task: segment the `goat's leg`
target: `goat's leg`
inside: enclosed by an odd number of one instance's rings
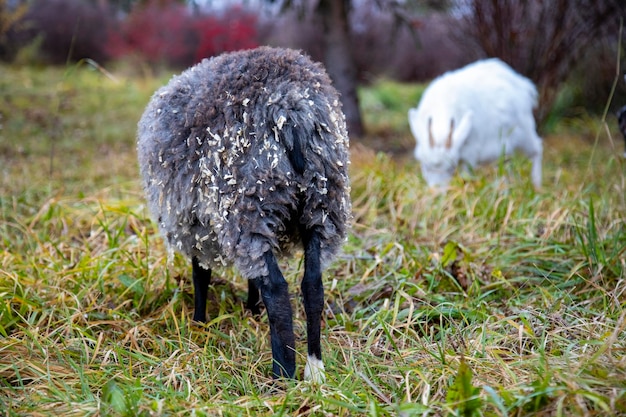
[[[314,228],[303,233],[304,246],[305,250],[305,271],[301,286],[303,296],[306,315],[307,327],[307,339],[308,355],[304,373],[305,380],[311,380],[319,383],[325,381],[324,366],[322,360],[320,339],[321,335],[321,318],[324,301],[324,292],[322,280],[320,254],[321,249],[319,233]]]
[[[526,133],[527,139],[521,142],[519,149],[524,152],[531,162],[531,180],[536,190],[541,189],[542,175],[543,141],[537,134],[534,129],[534,120],[531,119],[528,123],[528,126],[533,126],[533,129],[529,129]]]
[[[284,377],[293,378],[295,374],[295,340],[292,319],[292,311],[289,298],[288,285],[280,270],[274,255],[270,250],[264,254],[269,274],[268,276],[258,278],[256,282],[265,305],[269,321],[273,360],[273,376],[277,378]]]
[[[537,190],[541,188],[542,176],[542,166],[543,148],[541,140],[538,136],[535,135],[534,146],[533,151],[529,153],[529,157],[531,160],[531,179],[534,186]]]
[[[542,158],[541,154],[540,154],[533,157],[532,160],[531,174],[532,182],[535,188],[535,189],[539,190],[541,188],[542,176]]]
[[[207,295],[211,277],[211,269],[206,269],[201,266],[200,265],[196,257],[192,257],[192,276],[194,287],[194,311],[193,320],[202,323],[206,322]]]
[[[248,296],[246,304],[246,308],[248,308],[251,312],[255,316],[260,314],[259,303],[260,297],[259,290],[256,284],[256,279],[248,279]]]

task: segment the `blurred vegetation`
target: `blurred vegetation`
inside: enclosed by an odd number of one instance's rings
[[[556,96],[537,111],[543,124],[543,116],[555,111],[563,116],[580,115],[582,111],[601,116],[607,103],[613,83],[617,80],[614,98],[609,104],[611,113],[626,103],[626,83],[622,76],[624,65],[624,33],[620,28],[619,13],[608,13],[608,5],[624,6],[617,0],[592,1],[594,8],[582,7],[589,0],[559,1],[557,5],[567,11],[562,27],[543,21],[551,17],[548,3],[541,18],[518,19],[519,13],[537,13],[531,2],[495,2],[491,0],[471,0],[464,9],[449,2],[410,1],[403,7],[392,1],[369,0],[352,9],[350,14],[351,40],[350,48],[360,85],[366,85],[382,78],[406,82],[426,82],[445,71],[456,68],[486,56],[499,56],[536,82],[540,90]],[[262,2],[262,8],[245,1],[228,3],[228,7],[219,7],[220,2],[187,2],[175,0],[134,1],[130,0],[87,1],[83,0],[0,0],[0,60],[25,64],[64,64],[90,59],[105,67],[116,65],[122,59],[130,63],[126,68],[140,74],[186,68],[202,58],[230,50],[268,44],[303,49],[319,62],[324,60],[322,32],[314,16],[301,12],[308,1],[290,2],[302,5],[276,15],[274,2]],[[557,77],[542,67],[554,54],[536,52],[553,47],[560,51]],[[585,37],[579,40],[571,22],[584,22],[584,27],[575,25]],[[488,19],[489,24],[476,24],[480,18]],[[553,46],[546,39],[555,38]],[[504,20],[494,23],[496,16]],[[482,27],[495,30],[478,31]],[[540,57],[529,58],[534,53]]]

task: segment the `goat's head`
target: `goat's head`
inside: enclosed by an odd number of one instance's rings
[[[466,113],[458,124],[454,117],[437,119],[435,114],[425,117],[417,114],[417,109],[410,109],[409,116],[411,130],[416,139],[416,147],[413,155],[420,161],[422,174],[429,186],[433,187],[442,188],[446,186],[453,175],[461,158],[461,148],[468,136],[471,129],[471,112]],[[442,120],[446,120],[445,125]]]

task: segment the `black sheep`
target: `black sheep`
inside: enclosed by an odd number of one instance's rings
[[[321,315],[324,299],[321,273],[338,252],[345,239],[351,216],[348,137],[338,95],[323,67],[299,52],[287,49],[261,47],[256,49],[225,54],[203,61],[174,78],[154,94],[139,123],[137,151],[149,207],[170,247],[191,258],[195,296],[194,320],[205,323],[207,290],[213,268],[233,264],[249,282],[247,307],[258,314],[259,289],[269,317],[275,377],[295,376],[295,346],[288,286],[278,266],[277,256],[289,254],[295,246],[304,248],[304,276],[301,284],[307,321],[308,351],[305,379],[324,381],[320,342]]]

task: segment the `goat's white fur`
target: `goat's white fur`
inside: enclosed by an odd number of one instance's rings
[[[415,156],[420,162],[423,177],[430,187],[446,188],[458,165],[465,169],[492,162],[517,150],[527,155],[532,162],[531,180],[537,189],[541,184],[542,169],[541,165],[543,149],[541,137],[537,136],[533,109],[537,104],[538,93],[533,83],[496,58],[474,62],[460,69],[443,74],[434,80],[424,92],[418,107],[407,111],[411,131],[416,140]]]

